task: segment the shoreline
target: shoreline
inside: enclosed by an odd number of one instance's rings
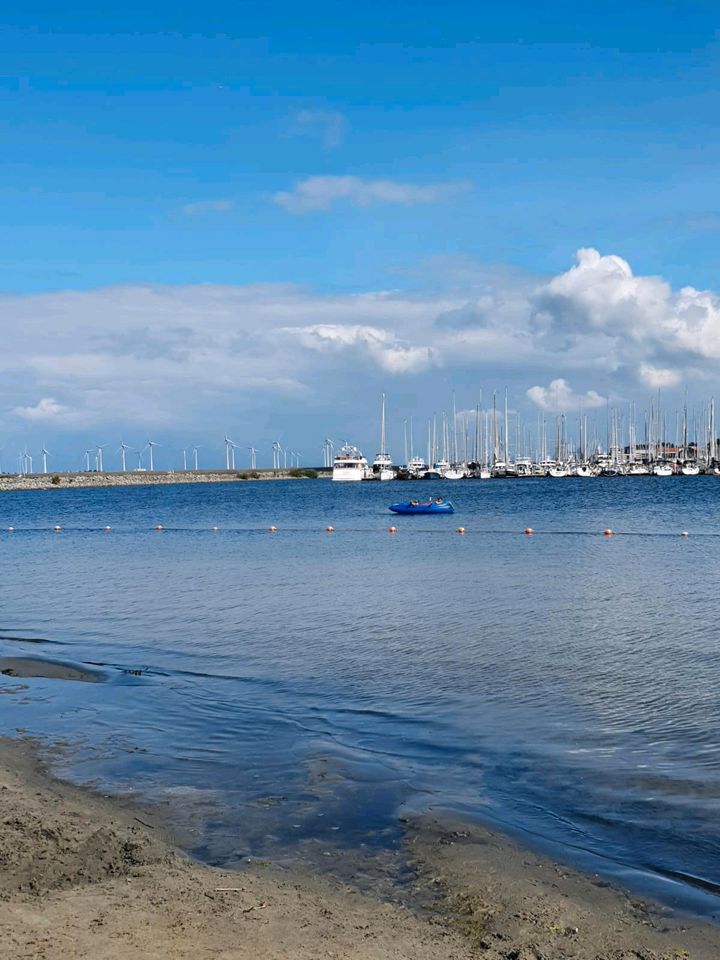
[[[234,872],[192,862],[176,848],[183,840],[170,834],[163,806],[105,796],[53,777],[42,757],[52,754],[33,741],[0,738],[0,934],[14,957],[55,959],[101,956],[110,960],[223,957],[227,960],[352,960],[561,960],[711,960],[720,954],[720,927],[680,915],[620,889],[596,876],[583,874],[535,854],[500,833],[457,818],[424,815],[402,820],[403,850],[410,876],[407,885],[381,897],[302,867],[257,862]]]
[[[124,472],[105,471],[101,472],[52,472],[47,474],[13,475],[0,473],[0,493],[33,490],[81,489],[110,487],[210,483],[238,483],[256,481],[324,479],[330,477],[331,471],[321,468],[298,468],[277,470],[268,469],[252,470],[233,469],[229,470],[128,471]]]

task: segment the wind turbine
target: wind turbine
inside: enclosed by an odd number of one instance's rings
[[[160,445],[156,442],[148,440],[145,449],[149,451],[148,459],[149,465],[149,471],[154,473],[153,448]]]
[[[43,473],[46,474],[48,473],[47,462],[47,458],[50,452],[46,448],[44,444],[43,445],[41,453],[42,455],[43,469]]]
[[[95,453],[96,470],[99,472],[103,472],[103,449],[109,444],[105,444],[101,445],[97,445]]]
[[[250,465],[252,471],[256,470],[256,458],[257,450],[252,446],[248,448],[250,452]]]
[[[142,458],[144,450],[140,449],[133,451],[138,458],[138,464],[135,470],[141,471],[144,469],[142,463]]]
[[[121,466],[122,472],[126,472],[126,451],[131,448],[128,445],[121,441],[120,447],[117,452],[121,453]]]
[[[280,456],[282,449],[278,439],[272,445],[273,465],[273,470],[280,470]]]
[[[194,466],[193,467],[194,471],[198,472],[198,447],[194,446],[192,449],[193,461]]]
[[[184,447],[182,450],[183,464],[183,471],[187,473],[187,451]]]
[[[333,464],[333,456],[335,444],[330,438],[326,438],[323,445],[324,451],[324,466],[330,468]]]
[[[92,449],[85,449],[85,466],[86,472],[90,473],[90,454],[94,452]]]
[[[26,449],[24,454],[26,469],[25,473],[32,474],[33,472],[33,459]]]
[[[226,458],[226,470],[235,469],[235,463],[234,452],[238,445],[233,442],[226,434],[224,438]]]

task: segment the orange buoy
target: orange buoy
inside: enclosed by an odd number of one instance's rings
[[[327,526],[326,528],[326,532],[330,533],[334,532],[334,528],[331,526]]]
[[[163,531],[163,529],[164,529],[162,525],[159,524],[154,527],[155,531]]]
[[[688,531],[682,531],[680,534],[680,536],[684,537],[688,537],[689,535]]]
[[[603,535],[606,537],[610,537],[613,536],[613,530],[609,528],[608,528],[603,531]]]
[[[534,534],[534,530],[530,527],[526,527],[524,530],[524,534],[529,536]]]
[[[392,534],[393,534],[397,532],[397,528],[395,526],[391,526],[388,528],[388,532]]]
[[[277,527],[275,526],[271,526],[268,528],[268,532],[274,533],[277,532]]]
[[[464,527],[460,527],[458,528],[457,528],[456,532],[461,535],[465,534],[465,529]]]

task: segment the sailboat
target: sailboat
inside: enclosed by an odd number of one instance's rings
[[[366,473],[364,479],[369,480],[387,481],[395,479],[395,473],[392,463],[392,459],[386,449],[385,401],[385,394],[381,394],[381,423],[380,450],[377,454],[371,466]]]

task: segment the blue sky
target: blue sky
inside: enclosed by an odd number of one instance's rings
[[[381,388],[394,400],[395,419],[443,408],[453,387],[465,397],[507,384],[531,420],[538,406],[526,390],[562,379],[573,390],[552,401],[574,404],[591,390],[617,404],[645,400],[656,386],[706,396],[714,391],[716,299],[681,296],[680,289],[712,290],[717,284],[719,108],[718,7],[711,2],[549,3],[443,2],[348,5],[256,3],[125,5],[110,14],[83,2],[62,14],[53,2],[4,13],[1,80],[0,280],[6,382],[0,393],[0,430],[10,448],[50,436],[61,457],[73,459],[88,437],[160,431],[174,451],[180,442],[212,442],[226,428],[256,446],[285,429],[310,461],[324,432],[348,433],[368,448],[375,442],[369,413]],[[607,277],[615,261],[585,262],[584,285],[566,281],[562,306],[544,288],[570,270],[581,247],[626,260],[634,276]],[[349,368],[357,374],[351,396],[343,389]],[[534,339],[532,352],[517,352],[522,339]],[[650,287],[651,277],[663,277],[669,288]]]

